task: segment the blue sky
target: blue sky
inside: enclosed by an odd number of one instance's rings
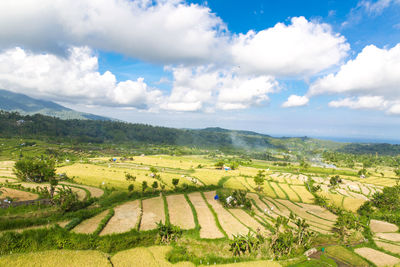
[[[121,1],[111,0],[91,1],[85,0],[72,4],[68,1],[34,0],[6,1],[0,2],[0,87],[39,98],[52,100],[74,109],[134,122],[183,128],[221,127],[256,131],[277,136],[303,136],[379,140],[399,140],[400,121],[400,0],[298,1],[294,0],[268,1],[211,0],[207,1],[149,0]]]

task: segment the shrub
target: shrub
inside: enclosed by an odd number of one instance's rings
[[[56,173],[55,166],[55,162],[52,160],[44,157],[38,158],[26,158],[24,157],[15,163],[14,168],[15,175],[22,181],[30,181],[38,183],[48,181],[55,177]]]
[[[159,241],[161,243],[165,243],[169,244],[172,241],[177,241],[180,236],[182,235],[182,231],[180,228],[180,227],[173,225],[167,222],[164,225],[161,220],[158,224],[157,222],[157,229]]]

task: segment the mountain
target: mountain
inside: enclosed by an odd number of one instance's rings
[[[48,116],[57,117],[61,119],[69,119],[92,120],[112,120],[109,118],[100,116],[92,114],[79,112],[65,107],[54,102],[35,99],[23,94],[15,93],[5,90],[0,89],[0,109],[7,111],[14,111],[18,112],[23,115],[43,114]]]

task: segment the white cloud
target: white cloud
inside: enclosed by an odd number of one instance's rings
[[[391,49],[381,49],[371,45],[364,48],[357,56],[354,60],[349,60],[346,64],[342,65],[339,71],[335,74],[330,74],[318,80],[310,86],[309,95],[314,95],[326,93],[343,93],[367,95],[381,95],[391,98],[393,97],[400,98],[400,43]]]
[[[290,95],[287,101],[282,104],[282,107],[286,107],[285,108],[289,107],[293,107],[304,106],[308,104],[309,100],[310,99],[306,96]]]
[[[336,74],[330,74],[318,80],[311,85],[307,96],[312,96],[322,94],[343,94],[352,96],[354,97],[331,102],[329,106],[336,107],[347,107],[355,109],[360,108],[381,109],[393,114],[397,113],[397,109],[394,105],[400,101],[400,43],[393,47],[380,49],[373,45],[367,46],[360,52],[354,60],[350,60],[342,66]]]
[[[188,66],[214,64],[225,67],[239,64],[243,71],[248,74],[283,76],[312,75],[340,63],[347,54],[349,46],[344,37],[334,33],[329,25],[321,23],[308,21],[303,17],[292,18],[290,25],[279,23],[272,27],[258,32],[250,31],[246,34],[233,35],[229,33],[223,21],[206,6],[188,3],[183,0],[158,0],[154,1],[144,0],[82,0],[78,1],[60,0],[2,0],[0,4],[0,48],[8,48],[19,46],[38,52],[61,53],[71,46],[88,46],[94,49],[116,52],[134,58],[164,64],[184,64]]]
[[[303,17],[296,17],[291,19],[291,25],[286,25],[280,22],[271,28],[258,32],[250,31],[246,34],[240,34],[234,38],[232,49],[233,59],[234,63],[240,66],[241,70],[247,73],[259,74],[263,74],[267,73],[271,75],[282,76],[313,75],[333,66],[340,63],[347,53],[350,48],[344,37],[338,34],[334,34],[329,25],[308,21]]]
[[[376,0],[378,1],[363,0],[358,3],[358,6],[362,7],[362,8],[370,14],[376,15],[382,13],[384,9],[388,8],[391,4],[400,4],[400,1],[398,0]]]
[[[329,106],[338,108],[341,107],[347,107],[353,109],[379,109],[383,110],[387,107],[389,103],[381,96],[360,96],[362,97],[352,98],[347,98],[335,101],[330,101]]]
[[[69,54],[67,58],[62,58],[49,54],[34,54],[19,48],[7,50],[0,54],[0,88],[22,93],[40,98],[63,102],[67,102],[77,104],[92,104],[108,106],[126,106],[147,109],[155,103],[159,102],[161,97],[161,92],[157,90],[149,88],[141,77],[134,81],[130,80],[121,82],[117,82],[115,77],[111,72],[107,71],[102,74],[98,72],[98,59],[88,47],[74,47],[69,50]]]
[[[165,104],[160,107],[164,109],[180,111],[203,111],[210,112],[216,109],[227,110],[248,108],[252,106],[260,105],[268,100],[268,94],[278,90],[278,84],[271,76],[259,76],[239,75],[232,70],[217,69],[212,66],[201,66],[203,67],[191,68],[180,67],[172,69],[174,78],[173,86],[171,94]]]
[[[166,63],[184,63],[203,62],[210,58],[219,58],[223,56],[224,36],[225,25],[209,8],[195,4],[191,4],[178,0],[159,0],[155,1],[143,0],[82,0],[78,1],[60,0],[2,0],[0,4],[0,47],[11,47],[20,46],[37,51],[59,52],[70,46],[89,46],[93,48],[121,53],[128,56],[145,60]]]

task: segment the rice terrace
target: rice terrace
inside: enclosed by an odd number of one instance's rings
[[[265,155],[269,159],[263,159],[257,154],[243,150],[232,151],[193,149],[183,147],[114,145],[110,146],[85,144],[78,150],[68,145],[26,139],[27,146],[14,139],[2,139],[1,184],[0,265],[33,266],[47,266],[57,259],[59,266],[193,266],[197,265],[248,266],[392,266],[400,263],[400,234],[396,211],[389,213],[385,203],[388,194],[398,194],[398,169],[391,166],[390,160],[399,158],[384,156],[355,155],[325,150],[320,151],[325,162],[337,165],[333,168],[326,168],[308,161],[311,152],[289,152],[275,149]],[[351,158],[353,167],[348,167],[347,161]],[[35,173],[35,168],[43,168],[40,173]],[[297,160],[298,155],[304,155],[301,161]]]
[[[400,0],[333,0],[325,1],[263,0],[241,1],[200,0],[0,0],[0,266],[21,267],[81,267],[248,266],[297,267],[400,266]]]

